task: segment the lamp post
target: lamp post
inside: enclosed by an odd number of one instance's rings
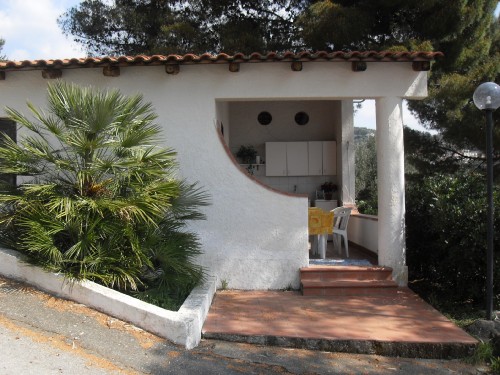
[[[477,108],[486,112],[487,128],[486,134],[487,138],[486,150],[487,162],[487,200],[488,204],[487,219],[487,319],[491,321],[493,312],[493,253],[494,219],[493,188],[493,113],[500,105],[500,86],[492,82],[487,82],[478,86],[473,95],[473,100]]]

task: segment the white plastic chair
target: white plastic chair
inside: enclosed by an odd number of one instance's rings
[[[333,233],[334,248],[338,243],[339,249],[339,254],[341,254],[342,246],[342,239],[343,237],[346,253],[346,257],[349,257],[348,245],[347,230],[348,223],[352,208],[343,207],[339,207],[332,210],[334,214]]]

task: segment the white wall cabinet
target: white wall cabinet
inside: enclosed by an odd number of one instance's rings
[[[266,176],[287,176],[287,154],[286,152],[287,146],[286,142],[265,142],[266,160]]]
[[[287,176],[304,176],[308,175],[308,142],[287,142]]]
[[[337,154],[336,141],[323,141],[322,144],[322,151],[323,171],[323,175],[337,175],[337,160],[336,162]]]
[[[311,176],[319,176],[323,175],[323,145],[322,147],[323,142],[319,141],[309,141],[308,144],[308,174]]]
[[[305,176],[336,175],[336,141],[312,141],[310,142],[266,142],[266,176]]]
[[[336,141],[310,141],[308,144],[308,167],[309,175],[315,176],[328,175],[337,175],[336,164]]]
[[[304,176],[308,175],[308,146],[307,142],[266,142],[266,176]]]

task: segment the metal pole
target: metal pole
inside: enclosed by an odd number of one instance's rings
[[[487,166],[487,202],[488,206],[487,211],[487,320],[493,320],[493,256],[494,244],[493,240],[494,230],[494,214],[493,191],[493,131],[492,133],[493,125],[493,109],[486,109],[487,125],[487,142],[486,146]]]

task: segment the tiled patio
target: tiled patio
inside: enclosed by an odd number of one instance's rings
[[[361,353],[411,357],[437,358],[461,357],[469,354],[477,341],[456,326],[407,288],[399,288],[391,295],[382,295],[356,296],[302,296],[299,292],[263,291],[223,291],[217,293],[203,329],[204,337],[271,345],[298,347],[331,351]]]
[[[360,295],[353,295],[348,292],[344,295],[303,296],[299,291],[223,291],[217,292],[202,331],[204,337],[266,345],[272,345],[332,351],[410,357],[433,358],[456,358],[470,355],[478,342],[473,338],[455,325],[408,288],[395,288],[391,290],[374,288]],[[350,260],[368,260],[372,265],[377,266],[377,255],[367,251],[354,244],[349,245]],[[331,242],[327,243],[326,259],[342,259],[345,253],[339,254]],[[310,259],[317,258],[310,250]]]

